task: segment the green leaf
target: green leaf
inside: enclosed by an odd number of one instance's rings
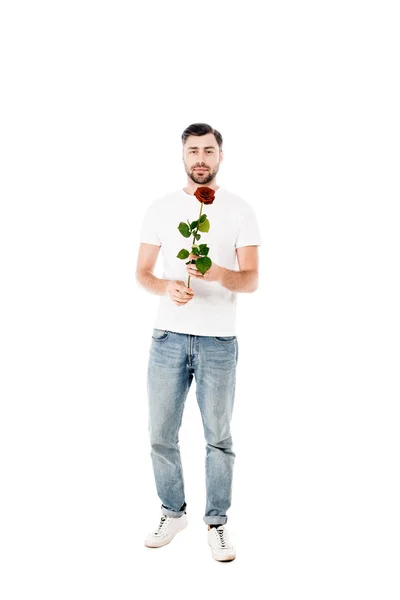
[[[177,258],[184,259],[188,257],[190,253],[187,249],[181,249],[177,255]]]
[[[196,229],[198,224],[198,220],[194,221],[190,224],[190,226],[192,230]]]
[[[200,223],[203,223],[207,216],[206,214],[203,214],[200,219]]]
[[[199,225],[198,230],[202,232],[208,232],[210,228],[210,223],[207,218],[201,223]]]
[[[201,238],[201,235],[199,234],[195,234],[194,236],[197,241]]]
[[[207,271],[209,270],[212,265],[212,262],[210,258],[206,256],[203,257],[196,260],[196,266],[199,271],[203,274]]]
[[[198,256],[201,254],[198,248],[192,247],[192,253]]]
[[[178,228],[181,234],[186,238],[190,237],[191,233],[189,227],[186,223],[182,222],[181,221],[178,227]]]

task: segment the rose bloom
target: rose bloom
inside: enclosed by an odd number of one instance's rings
[[[194,193],[194,194],[198,200],[204,204],[209,205],[207,204],[212,204],[215,198],[215,190],[206,186],[199,186]]]

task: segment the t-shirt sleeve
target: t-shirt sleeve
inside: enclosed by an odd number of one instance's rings
[[[157,203],[154,201],[146,210],[143,218],[141,227],[140,232],[140,242],[161,246],[161,243],[159,235],[159,210],[157,210]]]
[[[262,244],[262,240],[259,226],[255,212],[253,208],[247,204],[244,211],[241,221],[235,245],[236,248],[246,246],[256,245],[258,246]]]

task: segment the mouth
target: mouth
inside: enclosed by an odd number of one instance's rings
[[[196,168],[193,170],[200,172],[204,172],[208,170],[209,169],[200,168]]]

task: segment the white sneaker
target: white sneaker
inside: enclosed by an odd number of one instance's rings
[[[162,514],[159,525],[155,531],[149,533],[144,543],[145,546],[154,548],[163,546],[169,543],[177,533],[185,528],[188,523],[186,513],[185,513],[179,517],[170,517]]]
[[[222,561],[228,561],[236,559],[236,551],[230,539],[224,524],[217,527],[212,527],[207,531],[208,539],[208,543],[210,546],[212,551],[212,555],[215,560]]]

